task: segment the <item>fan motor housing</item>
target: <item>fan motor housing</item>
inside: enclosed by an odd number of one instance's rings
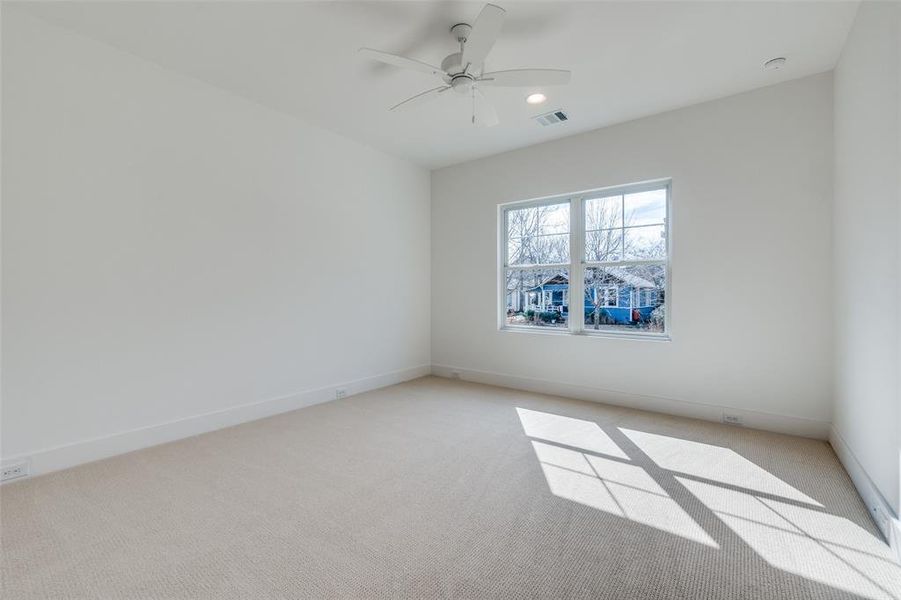
[[[450,74],[453,76],[463,72],[462,57],[461,51],[450,55],[444,58],[441,64],[441,69],[445,72]]]
[[[449,80],[446,80],[455,92],[462,94],[467,94],[471,90],[474,80],[474,76],[464,72],[464,68],[462,64],[462,53],[457,52],[448,56],[441,62],[441,69],[450,75]]]

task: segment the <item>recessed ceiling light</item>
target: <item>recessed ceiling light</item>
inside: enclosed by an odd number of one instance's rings
[[[541,93],[534,93],[527,96],[526,100],[527,104],[536,105],[544,103],[547,99],[545,95]]]
[[[769,71],[774,71],[783,68],[786,63],[786,57],[778,57],[772,59],[765,62],[763,66],[764,70]]]

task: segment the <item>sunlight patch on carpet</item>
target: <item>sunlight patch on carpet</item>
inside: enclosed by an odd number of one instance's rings
[[[821,504],[729,448],[634,430],[618,428],[625,435],[660,467],[672,471],[706,479],[715,482],[727,484],[806,503],[816,506],[822,506]]]
[[[901,599],[901,567],[893,561],[890,550],[883,542],[847,519],[808,508],[677,476],[677,480],[710,509],[737,535],[766,561],[779,569],[871,599]]]
[[[589,421],[543,412],[516,407],[523,429],[527,436],[623,459],[628,458],[625,454],[596,423]]]

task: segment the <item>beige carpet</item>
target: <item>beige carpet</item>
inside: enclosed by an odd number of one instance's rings
[[[2,598],[134,598],[687,598],[901,598],[901,573],[827,443],[618,408],[441,379],[427,378],[1,487]]]

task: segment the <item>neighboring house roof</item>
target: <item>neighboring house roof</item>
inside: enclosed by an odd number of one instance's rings
[[[562,273],[559,273],[549,278],[543,282],[537,287],[548,285],[568,285],[568,279],[566,275]]]
[[[617,267],[611,267],[604,269],[607,273],[634,287],[641,288],[656,288],[657,286],[653,283],[645,279],[632,274],[627,271],[623,268]]]
[[[621,282],[636,288],[655,288],[657,287],[653,282],[630,273],[623,268],[619,267],[606,267],[605,272]],[[564,273],[559,273],[550,277],[537,286],[528,289],[527,291],[531,291],[536,290],[544,286],[555,285],[564,285],[568,284],[568,278]]]

